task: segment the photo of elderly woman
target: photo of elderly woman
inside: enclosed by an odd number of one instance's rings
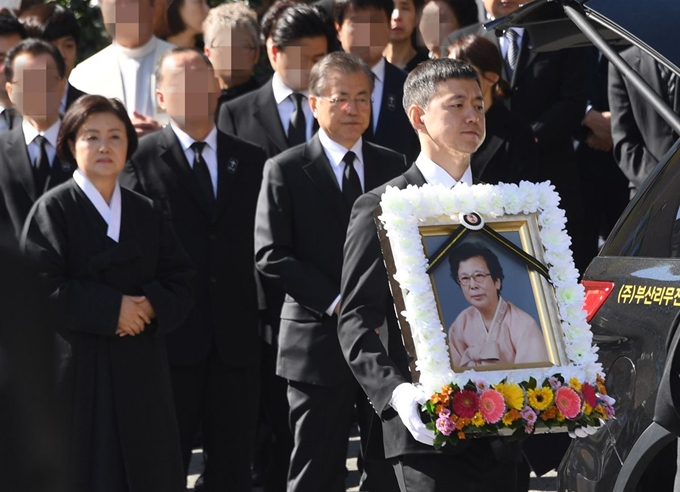
[[[451,252],[448,259],[451,277],[460,288],[469,306],[461,311],[449,328],[448,337],[450,356],[454,367],[468,368],[498,364],[513,365],[544,362],[550,363],[543,334],[534,317],[500,295],[505,281],[503,269],[497,255],[481,242],[466,242]]]

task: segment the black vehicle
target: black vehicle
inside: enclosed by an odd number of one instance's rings
[[[582,282],[586,290],[586,307],[611,396],[616,399],[616,419],[610,421],[593,436],[573,441],[559,468],[558,491],[575,492],[672,491],[676,469],[677,438],[680,433],[680,352],[676,353],[680,337],[680,207],[680,144],[679,140],[659,163],[625,210],[601,251],[585,271]],[[629,80],[636,77],[610,46],[618,44],[635,44],[676,73],[680,73],[680,46],[676,34],[680,3],[676,0],[553,0],[533,0],[508,16],[488,23],[486,28],[501,31],[512,26],[528,28],[535,49],[540,51],[595,44]],[[679,135],[680,119],[643,83],[638,89]]]

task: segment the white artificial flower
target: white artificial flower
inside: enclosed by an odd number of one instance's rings
[[[502,183],[498,185],[500,193],[504,199],[504,207],[505,213],[513,215],[521,212],[523,204],[523,200],[519,191],[519,187],[515,184],[508,184]]]
[[[522,206],[522,212],[526,214],[535,212],[539,209],[540,195],[539,188],[533,183],[525,181],[521,181],[519,185],[519,191],[523,201]]]
[[[561,229],[565,227],[566,221],[566,215],[564,210],[559,208],[553,208],[543,211],[539,216],[539,225],[543,228],[554,228]]]

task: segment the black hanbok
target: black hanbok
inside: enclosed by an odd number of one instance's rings
[[[193,270],[171,227],[148,199],[126,189],[121,189],[121,218],[119,243],[107,236],[107,223],[75,181],[70,180],[42,196],[33,206],[22,233],[22,246],[26,254],[36,262],[60,313],[55,322],[57,330],[58,387],[68,441],[68,491],[73,492],[177,492],[186,490],[164,341],[164,336],[181,322],[192,305]],[[118,337],[116,332],[123,294],[147,296],[157,316],[141,335]]]

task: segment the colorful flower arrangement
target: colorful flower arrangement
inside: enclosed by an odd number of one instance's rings
[[[578,428],[597,428],[606,420],[614,417],[613,399],[607,395],[604,380],[599,375],[594,387],[575,378],[566,381],[559,373],[544,380],[540,387],[532,377],[526,382],[515,384],[504,381],[492,386],[483,381],[474,382],[470,381],[462,387],[455,384],[446,385],[432,396],[425,406],[432,420],[426,426],[435,432],[435,447],[439,448],[447,443],[454,444],[467,438],[469,434],[480,435],[486,433],[496,435],[507,429],[515,439],[524,439],[541,428],[566,427],[570,432]]]
[[[603,372],[583,306],[586,293],[580,284],[570,248],[571,240],[566,230],[566,213],[558,207],[560,198],[551,182],[533,183],[523,181],[518,184],[478,185],[469,186],[461,183],[451,189],[440,185],[409,186],[405,189],[387,188],[381,199],[381,221],[389,239],[396,270],[394,277],[402,291],[405,308],[401,313],[409,323],[417,357],[416,366],[419,373],[419,384],[427,394],[435,394],[428,404],[439,444],[456,441],[472,431],[495,433],[509,429],[517,438],[528,435],[543,427],[558,427],[572,431],[577,428],[592,429],[614,415],[613,402],[604,389]],[[427,271],[428,259],[425,255],[419,225],[441,223],[442,218],[460,223],[461,217],[472,212],[479,214],[485,222],[501,217],[536,213],[542,250],[539,254],[548,268],[557,304],[560,326],[554,328],[567,359],[559,365],[533,368],[454,372],[451,366],[445,332]]]

